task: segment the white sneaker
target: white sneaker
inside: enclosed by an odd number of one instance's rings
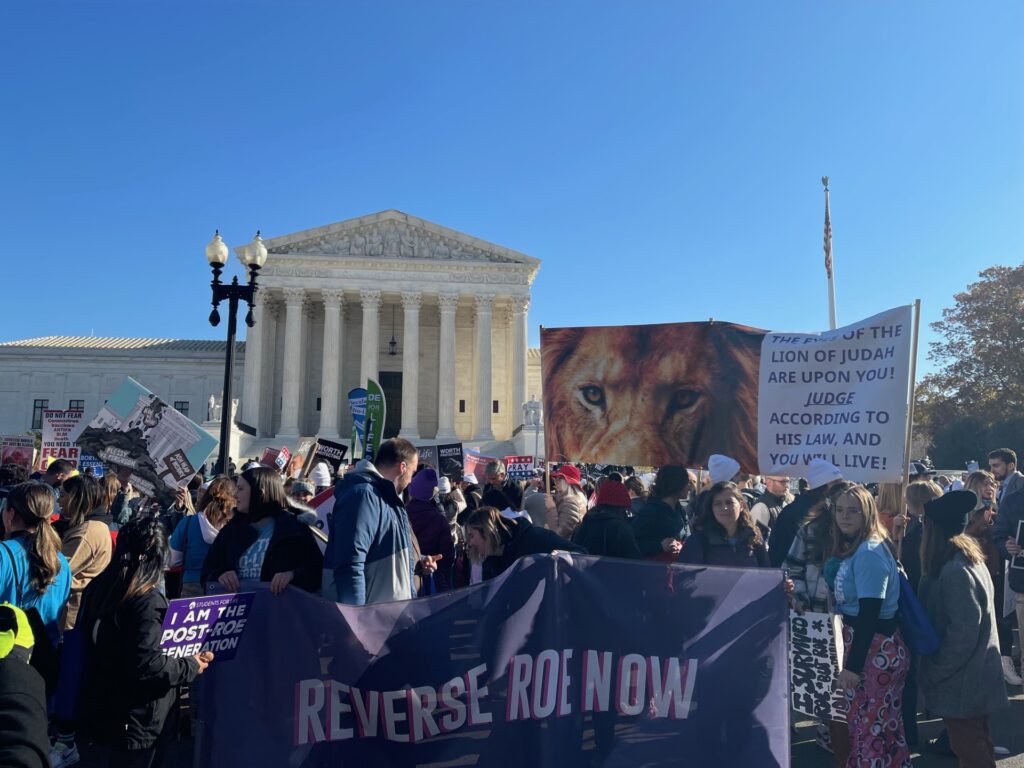
[[[80,757],[76,744],[67,745],[59,740],[52,745],[49,755],[49,759],[51,768],[65,768],[79,763]]]
[[[1002,665],[1005,682],[1010,685],[1015,686],[1021,686],[1024,682],[1021,676],[1017,674],[1011,657],[1002,656]]]

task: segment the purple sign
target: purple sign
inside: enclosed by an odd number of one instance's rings
[[[247,622],[254,597],[254,593],[223,594],[171,600],[162,627],[161,648],[165,655],[177,658],[187,658],[204,651],[212,651],[215,655],[215,661],[229,660],[234,657]]]

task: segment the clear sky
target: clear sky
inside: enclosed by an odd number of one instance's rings
[[[840,325],[921,297],[927,324],[986,266],[1021,262],[1024,200],[1024,5],[1019,2],[636,2],[455,2],[224,2],[33,2],[0,6],[0,216],[4,248],[5,340],[53,334],[223,338],[223,329],[208,326],[209,270],[202,250],[217,226],[232,246],[249,240],[257,227],[269,238],[392,207],[543,259],[534,289],[530,344],[538,344],[538,327],[721,319],[789,332],[821,330],[827,325],[820,176],[830,175]]]

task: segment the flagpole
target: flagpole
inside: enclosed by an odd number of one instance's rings
[[[824,243],[825,261],[828,283],[829,317],[830,329],[833,330],[837,328],[834,270],[834,266],[832,254],[832,238],[830,216],[829,189],[829,176],[823,176],[822,181],[824,186],[825,208]]]

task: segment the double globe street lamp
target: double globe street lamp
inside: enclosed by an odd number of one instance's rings
[[[229,257],[229,249],[217,230],[205,250],[213,275],[211,283],[213,308],[209,316],[210,325],[215,326],[220,324],[219,303],[226,299],[229,305],[227,343],[225,358],[225,369],[221,408],[221,421],[218,465],[220,473],[228,473],[228,457],[231,423],[233,419],[232,406],[232,386],[238,304],[242,299],[249,305],[245,321],[250,328],[255,325],[253,310],[257,289],[257,277],[267,258],[267,250],[258,230],[252,242],[241,249],[237,257],[248,270],[249,278],[248,284],[240,284],[237,276],[233,277],[230,284],[221,284],[220,277]]]

